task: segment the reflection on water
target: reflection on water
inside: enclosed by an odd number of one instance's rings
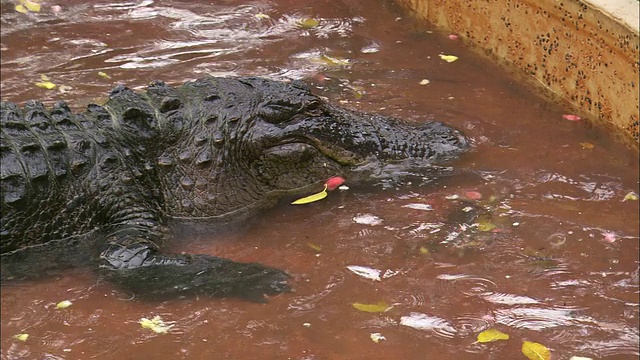
[[[214,254],[242,261],[258,261],[285,269],[295,277],[295,293],[278,296],[264,306],[233,299],[187,298],[161,302],[140,301],[95,277],[88,269],[74,269],[36,281],[2,284],[2,357],[7,359],[58,358],[167,358],[414,359],[436,354],[438,359],[520,358],[521,340],[536,341],[550,348],[555,357],[630,358],[638,357],[638,201],[622,201],[627,193],[638,190],[637,154],[581,122],[562,121],[566,110],[532,96],[492,65],[472,54],[462,43],[415,23],[386,1],[238,1],[234,2],[174,1],[91,2],[71,0],[56,7],[44,2],[40,13],[21,14],[2,3],[2,99],[12,101],[65,99],[76,109],[101,98],[119,81],[137,89],[157,78],[174,84],[205,75],[260,75],[283,79],[304,79],[322,95],[345,106],[397,116],[413,123],[437,118],[465,130],[475,148],[440,178],[415,176],[372,184],[331,193],[325,201],[294,208],[283,204],[259,217],[249,229],[212,234],[187,226],[177,232],[171,250]],[[166,335],[140,328],[139,320],[156,316],[174,325]],[[510,340],[485,344],[475,342],[478,332],[494,327],[510,335]],[[66,88],[64,92],[34,87],[42,74]],[[352,303],[389,304],[387,311],[369,313],[356,310]],[[379,280],[364,277],[347,267],[353,266],[379,271]],[[440,53],[457,55],[460,60],[448,64],[437,57]],[[68,309],[55,308],[62,299],[73,302]],[[29,334],[25,342],[12,338],[15,334]],[[385,337],[372,342],[372,333]]]

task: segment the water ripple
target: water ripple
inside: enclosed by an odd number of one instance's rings
[[[309,295],[294,297],[289,304],[287,310],[291,310],[294,316],[300,316],[317,308],[319,302],[333,292],[344,280],[344,275],[341,273],[332,276],[322,291]]]
[[[484,278],[471,275],[459,274],[441,274],[436,277],[437,279],[449,281],[458,288],[461,288],[460,292],[465,295],[472,296],[479,295],[481,296],[488,293],[491,293],[491,290],[497,288],[497,284],[491,280]]]

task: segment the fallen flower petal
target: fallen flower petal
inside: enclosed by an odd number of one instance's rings
[[[563,117],[562,118],[569,121],[578,121],[582,119],[579,116],[571,114],[565,114],[561,116]]]

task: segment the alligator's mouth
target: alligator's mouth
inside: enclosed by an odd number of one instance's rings
[[[330,144],[314,137],[297,138],[288,139],[270,147],[268,151],[277,151],[284,148],[297,145],[309,150],[314,150],[328,159],[344,167],[356,167],[365,164],[370,157],[365,157],[342,147]]]

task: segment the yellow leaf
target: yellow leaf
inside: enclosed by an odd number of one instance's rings
[[[509,339],[509,335],[501,332],[495,329],[488,329],[478,334],[477,338],[477,342],[479,343],[483,343],[492,342],[500,340],[505,340]]]
[[[497,226],[492,223],[487,221],[488,222],[479,222],[478,225],[478,229],[481,231],[485,232],[493,230]]]
[[[424,255],[429,254],[429,249],[425,247],[420,247],[419,251],[421,252],[419,253],[426,254]]]
[[[169,329],[171,329],[175,324],[166,325],[163,320],[158,316],[154,316],[151,320],[146,318],[142,318],[138,321],[141,324],[142,328],[149,329],[157,333],[167,333]]]
[[[44,88],[49,90],[57,88],[55,87],[57,86],[53,83],[49,81],[44,81],[42,82],[36,82],[35,85],[41,88]]]
[[[67,308],[72,305],[72,302],[68,300],[64,300],[60,302],[56,305],[57,310],[58,309],[63,309]]]
[[[17,340],[25,342],[28,339],[29,335],[30,334],[25,333],[21,333],[13,336]]]
[[[43,74],[41,74],[40,77],[42,81],[48,81],[50,80],[48,76]]]
[[[636,201],[639,199],[638,195],[634,192],[628,192],[624,197],[622,201]]]
[[[22,5],[16,5],[15,8],[16,11],[24,14],[28,13],[28,10]]]
[[[333,66],[345,66],[349,64],[349,60],[347,59],[341,58],[337,58],[322,54],[320,58],[323,61],[328,65]]]
[[[325,198],[328,195],[327,190],[327,185],[325,184],[324,188],[321,192],[305,197],[299,199],[291,203],[292,204],[305,204],[313,202],[318,201]]]
[[[306,19],[301,19],[297,21],[298,25],[303,28],[307,29],[315,27],[315,26],[319,25],[319,21],[315,19],[311,18],[304,18]]]
[[[595,146],[594,144],[587,142],[581,142],[580,144],[583,148],[584,149],[590,150],[594,148]]]
[[[28,10],[32,12],[40,12],[41,8],[41,5],[38,3],[32,1],[26,0],[20,0],[21,4]]]
[[[380,333],[371,333],[370,336],[371,340],[376,343],[378,343],[382,340],[386,340],[386,338]]]
[[[390,306],[386,303],[384,301],[380,301],[379,303],[373,304],[354,303],[351,305],[355,308],[360,311],[367,312],[375,313],[378,312],[384,312],[390,308]]]
[[[99,74],[98,75],[104,78],[108,79],[112,78],[106,73],[101,71],[97,73]]]
[[[455,61],[458,60],[458,57],[453,55],[449,55],[439,54],[439,56],[441,59],[450,63]]]
[[[311,244],[310,242],[306,244],[311,248],[316,251],[321,251],[321,247],[319,245],[312,243]]]
[[[551,354],[549,349],[543,345],[538,343],[528,341],[524,341],[522,347],[522,352],[528,359],[533,360],[551,360]]]
[[[258,19],[269,19],[270,17],[269,15],[261,13],[260,13],[253,15]]]

